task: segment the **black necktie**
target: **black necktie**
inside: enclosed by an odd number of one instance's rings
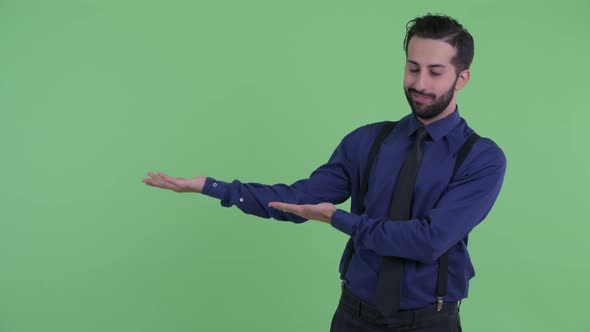
[[[413,191],[415,180],[423,153],[422,143],[429,136],[424,126],[417,129],[415,134],[416,138],[414,143],[407,155],[399,174],[393,195],[390,212],[389,219],[397,221],[406,221],[410,219],[412,202]],[[377,307],[385,316],[389,316],[399,310],[403,271],[403,260],[398,257],[392,257],[384,256],[382,260],[382,264],[378,279],[376,299],[376,303]]]

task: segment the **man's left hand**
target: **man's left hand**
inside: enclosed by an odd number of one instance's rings
[[[316,220],[330,224],[332,217],[336,210],[336,206],[331,203],[322,203],[314,205],[307,204],[305,205],[301,205],[291,204],[279,202],[270,202],[268,206],[278,209],[282,211],[295,214],[306,219]]]

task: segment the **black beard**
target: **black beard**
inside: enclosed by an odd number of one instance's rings
[[[457,81],[458,75],[451,87],[448,91],[438,98],[436,96],[427,94],[423,94],[412,88],[404,89],[405,94],[414,116],[424,119],[430,119],[435,117],[444,111],[449,105],[453,97],[455,85]],[[420,111],[417,110],[415,106],[411,96],[411,92],[419,95],[426,96],[434,100],[434,102]]]

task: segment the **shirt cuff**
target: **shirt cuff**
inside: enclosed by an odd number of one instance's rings
[[[207,177],[205,181],[204,185],[201,191],[202,194],[218,199],[222,201],[226,198],[226,194],[229,189],[229,184],[225,182],[217,180],[211,177]]]
[[[360,221],[360,217],[356,214],[350,213],[340,209],[337,209],[333,215],[331,221],[331,225],[335,228],[351,236],[355,230],[357,225]]]

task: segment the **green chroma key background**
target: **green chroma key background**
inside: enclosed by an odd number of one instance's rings
[[[245,215],[236,208],[223,209],[217,200],[195,194],[179,194],[147,186],[140,181],[151,170],[184,177],[207,175],[229,182],[290,183],[305,177],[326,161],[344,134],[365,123],[399,119],[410,111],[401,88],[405,57],[402,47],[406,21],[428,12],[449,14],[461,21],[474,36],[476,48],[471,81],[459,95],[460,112],[480,135],[493,138],[507,154],[508,166],[503,191],[488,218],[470,234],[470,250],[477,273],[461,309],[466,331],[588,331],[590,286],[588,260],[590,160],[587,147],[588,105],[590,1],[423,1],[419,2],[298,0],[204,1],[75,0],[36,1],[0,0],[0,132],[2,184],[0,188],[0,332],[327,331],[339,297],[338,263],[347,237],[320,221],[298,225]]]

